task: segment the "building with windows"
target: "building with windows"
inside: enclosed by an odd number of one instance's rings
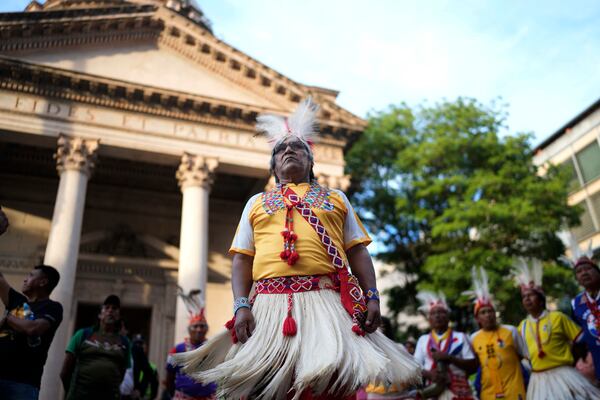
[[[561,166],[569,171],[571,178],[569,185],[569,204],[578,205],[584,210],[581,216],[581,225],[569,229],[577,240],[581,248],[587,248],[590,240],[594,249],[600,248],[600,99],[576,116],[539,145],[535,150],[534,161],[538,166],[550,163]]]
[[[170,347],[185,336],[187,315],[183,302],[177,298],[178,285],[185,291],[201,289],[205,298],[207,319],[214,333],[231,317],[230,262],[227,252],[246,200],[269,184],[270,149],[263,137],[254,137],[255,117],[260,113],[288,114],[308,95],[321,105],[319,119],[322,139],[315,147],[315,174],[322,184],[343,189],[350,183],[344,172],[344,151],[365,126],[365,121],[336,104],[337,91],[299,83],[213,36],[211,24],[191,0],[47,0],[43,3],[33,0],[23,12],[0,14],[0,204],[10,219],[10,229],[0,240],[0,270],[17,289],[27,272],[42,261],[59,269],[62,278],[52,297],[63,304],[65,317],[51,348],[42,385],[42,399],[58,399],[58,377],[67,341],[76,328],[95,322],[101,301],[111,292],[121,296],[123,317],[131,333],[141,333],[149,339],[149,359],[163,366]]]

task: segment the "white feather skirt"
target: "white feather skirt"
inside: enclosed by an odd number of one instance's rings
[[[420,366],[402,346],[393,342],[378,331],[363,337],[352,332],[352,320],[341,304],[339,292],[325,289],[293,294],[293,314],[298,329],[296,336],[284,336],[282,332],[283,322],[287,314],[287,294],[258,294],[252,309],[257,328],[245,344],[232,344],[229,331],[225,330],[194,351],[175,355],[175,361],[183,366],[186,373],[200,382],[216,382],[218,386],[217,395],[227,399],[285,399],[293,392],[296,399],[307,389],[318,395],[325,393],[337,396],[345,396],[370,383],[389,385],[394,384],[398,388],[420,383]]]
[[[574,368],[570,366],[562,366],[545,371],[532,373],[527,391],[527,400],[595,400],[600,399],[600,390],[592,385],[587,379]]]

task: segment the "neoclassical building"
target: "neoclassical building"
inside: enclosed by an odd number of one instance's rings
[[[0,204],[10,219],[10,230],[0,238],[0,270],[16,288],[33,265],[43,261],[58,268],[62,279],[52,297],[63,304],[65,317],[50,352],[43,383],[42,399],[58,399],[58,375],[67,341],[76,328],[94,323],[103,298],[112,292],[122,297],[122,314],[131,333],[143,333],[150,341],[150,360],[163,366],[168,349],[185,335],[186,311],[177,297],[178,284],[185,292],[200,287],[205,297],[207,318],[214,333],[231,317],[232,298],[229,286],[231,262],[227,251],[246,199],[268,186],[270,149],[263,138],[254,136],[255,117],[261,112],[288,114],[308,95],[322,105],[319,118],[322,140],[317,144],[315,172],[322,183],[344,189],[350,180],[344,174],[344,151],[364,128],[366,122],[336,104],[337,91],[298,83],[213,36],[211,25],[199,8],[187,0],[48,0],[44,3],[32,1],[24,12],[0,14]]]

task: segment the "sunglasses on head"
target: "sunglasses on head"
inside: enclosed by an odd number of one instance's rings
[[[306,146],[301,141],[297,140],[290,142],[283,142],[277,145],[274,149],[274,154],[280,153],[281,152],[285,150],[288,146],[292,149],[296,151],[299,150],[306,150]]]

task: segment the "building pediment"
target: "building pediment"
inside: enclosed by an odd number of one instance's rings
[[[179,250],[177,247],[162,241],[155,237],[148,235],[139,235],[126,225],[120,224],[107,231],[101,231],[89,232],[83,235],[80,244],[80,252],[84,254],[99,254],[114,257],[121,257],[170,260],[178,261],[179,257]]]
[[[297,83],[218,39],[212,33],[207,25],[168,7],[169,2],[96,1],[94,7],[50,7],[44,10],[19,13],[0,14],[0,50],[4,55],[36,65],[126,82],[127,84],[185,93],[191,96],[203,96],[278,113],[288,113],[304,98],[311,95],[321,104],[321,121],[324,125],[343,128],[349,132],[361,132],[365,126],[365,121],[335,104],[336,91]]]
[[[139,235],[126,225],[118,225],[109,230],[89,232],[82,235],[80,243],[79,268],[83,273],[102,274],[119,276],[128,275],[150,278],[161,279],[166,272],[178,270],[179,248],[152,235],[143,234]],[[208,272],[208,278],[210,282],[224,283],[229,280],[229,272],[223,268],[217,269],[209,265]]]

